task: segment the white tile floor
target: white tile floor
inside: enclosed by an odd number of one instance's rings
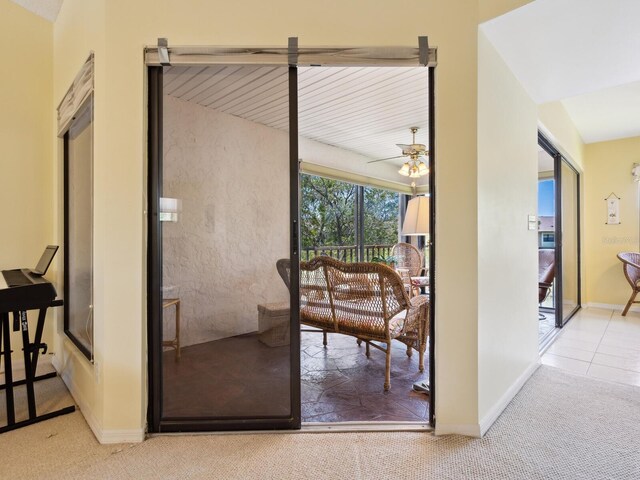
[[[591,308],[582,308],[563,329],[551,346],[542,357],[542,363],[575,373],[620,383],[640,386],[640,313],[629,312],[626,317],[621,317],[621,311]]]

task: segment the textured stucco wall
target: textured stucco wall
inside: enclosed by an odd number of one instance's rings
[[[182,209],[177,223],[163,222],[163,285],[176,287],[167,296],[179,295],[181,302],[181,344],[191,345],[257,330],[257,304],[287,300],[288,293],[275,268],[277,259],[289,256],[289,138],[287,132],[273,129],[165,95],[164,114],[164,137],[163,196],[181,199]],[[170,339],[173,334],[173,308],[165,316],[165,336]]]

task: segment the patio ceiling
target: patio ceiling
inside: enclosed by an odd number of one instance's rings
[[[411,143],[410,127],[416,126],[420,128],[415,141],[428,145],[428,76],[426,68],[368,67],[300,67],[298,80],[299,98],[299,132],[301,136],[376,159],[396,156],[401,153],[396,143]],[[288,86],[286,68],[269,66],[216,66],[205,67],[169,67],[165,72],[164,90],[168,95],[278,129],[288,130]],[[391,161],[401,166],[402,159]]]

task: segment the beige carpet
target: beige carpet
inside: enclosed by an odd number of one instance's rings
[[[325,479],[415,479],[428,478],[461,479],[640,479],[640,389],[576,376],[548,367],[541,367],[499,419],[484,439],[470,439],[457,436],[435,437],[427,433],[274,434],[252,435],[166,436],[153,438],[137,445],[100,446],[78,412],[33,426],[0,435],[0,478],[59,479],[77,478],[114,479]]]

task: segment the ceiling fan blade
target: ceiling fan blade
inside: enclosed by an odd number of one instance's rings
[[[412,143],[411,148],[417,152],[425,152],[426,150],[426,146],[423,144],[413,144]]]
[[[367,164],[375,163],[388,160],[400,158],[404,157],[404,155],[398,155],[400,156],[390,157],[381,159],[371,160],[373,161],[368,161]]]
[[[412,146],[413,145],[407,144],[395,144],[404,151],[405,150],[411,150]]]

